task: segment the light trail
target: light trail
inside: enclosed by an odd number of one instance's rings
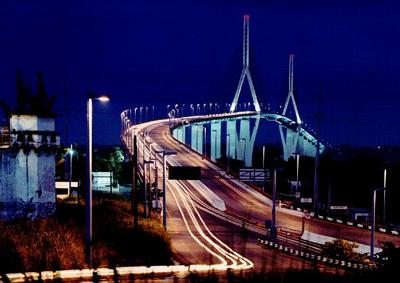
[[[189,195],[185,193],[185,190],[180,182],[176,181],[169,181],[169,188],[174,198],[181,215],[183,219],[188,232],[194,240],[211,254],[218,258],[221,263],[216,265],[209,265],[218,267],[220,269],[250,269],[255,265],[249,260],[233,250],[214,235],[209,229],[200,215],[193,201]],[[196,229],[200,233],[201,239],[193,233],[184,213],[176,194],[179,194],[187,213]],[[203,241],[210,245],[217,250],[219,254],[211,250]],[[229,259],[232,262],[229,265],[225,258]],[[205,231],[203,230],[201,226],[205,227]],[[206,232],[211,236],[206,236]]]

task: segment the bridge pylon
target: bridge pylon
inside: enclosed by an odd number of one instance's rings
[[[298,148],[299,137],[301,129],[301,125],[302,123],[294,95],[294,55],[290,53],[289,58],[289,66],[288,85],[289,83],[288,90],[288,95],[285,102],[282,113],[285,117],[290,103],[291,102],[295,113],[297,126],[297,130],[286,129],[286,135],[284,132],[284,127],[280,125],[279,130],[283,147],[284,155],[284,160],[288,160],[289,157],[294,154],[298,152],[297,146]]]
[[[239,83],[235,93],[235,95],[230,107],[230,113],[235,112],[244,81],[246,79],[247,79],[252,97],[254,106],[256,112],[261,112],[260,106],[258,101],[253,83],[250,72],[249,67],[249,21],[250,15],[244,15],[243,20],[243,67],[239,81]]]

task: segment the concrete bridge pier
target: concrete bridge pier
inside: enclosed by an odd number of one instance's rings
[[[226,152],[226,156],[230,158],[231,159],[236,159],[237,154],[236,150],[236,146],[238,142],[238,140],[236,128],[236,119],[231,119],[233,120],[227,120],[226,125],[227,127],[226,132],[227,130],[227,134],[226,141],[227,139]]]
[[[210,157],[211,155],[211,160],[215,161],[219,158],[221,157],[221,121],[213,121],[211,124],[211,131],[210,135],[211,139],[211,150]]]
[[[196,124],[192,124],[191,131],[191,148],[198,152],[198,153],[203,154],[203,142],[204,144],[203,137],[203,124],[198,123]]]

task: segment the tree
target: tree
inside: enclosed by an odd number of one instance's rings
[[[363,256],[354,251],[358,246],[356,243],[347,241],[342,239],[336,239],[331,242],[326,242],[322,249],[323,256],[324,255],[328,257],[339,259],[347,261],[359,262],[363,260],[364,258]]]
[[[13,111],[4,101],[0,100],[0,106],[5,114],[5,115],[9,116],[13,112],[21,114],[31,114],[40,116],[45,117],[50,117],[55,115],[52,110],[57,97],[53,96],[49,97],[46,90],[44,81],[44,77],[41,72],[37,72],[36,77],[36,94],[32,94],[32,88],[26,84],[20,71],[16,71],[16,106]]]
[[[120,147],[116,146],[111,149],[104,150],[102,151],[98,151],[94,159],[94,169],[97,171],[106,171],[113,172],[114,179],[121,181],[123,170],[122,162],[124,161],[124,156],[123,152]]]

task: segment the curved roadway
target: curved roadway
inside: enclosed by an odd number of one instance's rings
[[[199,181],[179,181],[167,180],[167,227],[172,239],[172,245],[181,263],[192,264],[212,264],[222,268],[227,267],[249,269],[255,267],[258,271],[262,271],[312,268],[312,263],[287,255],[276,250],[264,249],[257,245],[257,238],[266,233],[263,224],[265,219],[271,219],[271,201],[263,194],[232,178],[219,178],[213,172],[220,169],[213,164],[185,146],[172,138],[169,134],[168,120],[161,120],[138,125],[130,129],[139,132],[144,132],[160,149],[177,152],[176,156],[168,157],[167,164],[190,166],[200,166],[203,172],[207,172],[207,177]],[[277,208],[276,220],[278,226],[283,227],[286,233],[290,232],[289,237],[285,237],[289,244],[298,245],[300,241],[297,237],[301,234],[303,225],[305,231],[348,240],[369,245],[370,232],[357,228],[314,219],[304,220],[302,213]],[[400,243],[400,237],[376,232],[376,245],[384,240],[394,242],[397,247]],[[142,159],[142,141],[139,137],[139,163]],[[212,202],[217,198],[224,202],[225,207],[219,206]],[[155,155],[153,145],[153,152],[149,153],[146,145],[146,157]],[[161,184],[161,170],[159,170],[159,184]],[[311,251],[314,246],[309,245]],[[204,185],[212,191],[207,190]]]

